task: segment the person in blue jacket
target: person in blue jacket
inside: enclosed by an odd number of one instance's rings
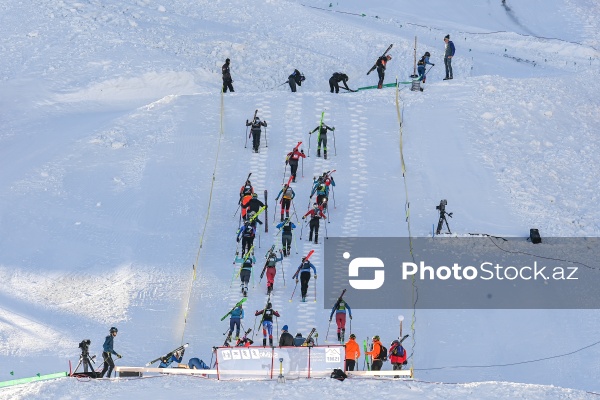
[[[304,256],[301,263],[296,272],[292,277],[292,279],[295,279],[297,285],[299,278],[301,282],[301,288],[302,302],[306,302],[306,298],[308,286],[309,281],[311,277],[311,273],[310,270],[313,270],[315,279],[317,279],[317,274],[315,266],[306,259]]]
[[[327,208],[327,202],[330,190],[330,186],[336,187],[335,181],[332,176],[328,172],[324,172],[323,175],[314,180],[313,185],[311,192],[310,198],[312,198],[316,193],[317,197],[317,204],[325,209]]]
[[[247,297],[249,280],[250,280],[253,268],[253,266],[256,262],[256,259],[253,254],[252,256],[248,257],[245,260],[244,257],[236,256],[235,263],[239,263],[242,264],[239,274],[241,282],[241,290],[244,297]]]
[[[185,348],[180,351],[174,353],[169,357],[161,359],[161,361],[158,367],[159,368],[166,368],[170,366],[173,362],[181,363],[185,350]]]
[[[236,231],[237,235],[236,240],[239,244],[241,236],[242,246],[242,255],[245,255],[248,250],[253,246],[253,242],[256,234],[256,228],[249,222],[251,221],[247,221]]]
[[[453,79],[452,64],[451,66],[452,59],[455,53],[455,47],[453,43],[450,39],[449,35],[444,36],[445,47],[444,60],[446,76],[443,80],[449,80]]]
[[[350,306],[342,299],[338,299],[338,301],[334,305],[331,311],[329,322],[331,322],[334,313],[336,314],[336,318],[337,332],[338,341],[344,343],[345,339],[344,339],[346,319],[346,309],[351,320],[352,319],[352,315]]]
[[[279,192],[275,200],[278,201],[281,195],[282,198],[280,202],[281,208],[281,216],[280,221],[283,222],[284,220],[284,210],[286,214],[286,218],[290,218],[290,209],[291,203],[295,196],[295,193],[291,187],[286,184],[285,183],[283,187]]]
[[[282,231],[282,248],[284,257],[290,256],[291,245],[293,237],[292,230],[296,228],[296,225],[288,218],[286,221],[279,223],[276,227]]]
[[[104,377],[105,373],[108,372],[107,377],[110,378],[113,370],[115,366],[112,357],[113,353],[119,360],[122,356],[115,351],[113,347],[114,343],[114,336],[115,338],[119,330],[115,327],[111,327],[109,331],[109,335],[105,339],[103,346],[103,352],[102,354],[104,362],[104,367],[100,375],[100,378]]]
[[[417,63],[417,67],[419,78],[424,84],[426,80],[426,65],[429,65],[434,66],[435,64],[429,62],[430,54],[429,52],[425,52],[423,56],[421,58]]]
[[[241,303],[231,312],[230,316],[230,326],[228,334],[226,341],[231,342],[231,336],[235,328],[236,334],[235,339],[238,340],[240,332],[241,321],[244,317],[244,311]]]

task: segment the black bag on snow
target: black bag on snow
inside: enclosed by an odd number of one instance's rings
[[[345,374],[345,372],[340,369],[334,369],[332,373],[331,374],[331,378],[341,381],[345,380],[347,378],[347,374]]]

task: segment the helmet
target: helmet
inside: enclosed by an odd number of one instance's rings
[[[391,55],[387,55],[387,59],[390,60],[392,59],[392,56]]]
[[[268,302],[266,308],[271,308],[272,306],[271,302]]]
[[[373,340],[375,340],[379,341],[380,339],[379,335],[375,335],[373,338]]]
[[[119,330],[115,327],[111,327],[109,332],[112,333],[117,333],[118,331]]]
[[[230,60],[228,57],[226,60],[226,63],[229,63],[230,61]]]
[[[426,57],[430,57],[430,53],[429,52],[425,52],[424,54]]]
[[[253,193],[252,196],[254,198],[258,197],[257,193]]]
[[[356,339],[356,335],[354,334],[350,334],[350,339]]]

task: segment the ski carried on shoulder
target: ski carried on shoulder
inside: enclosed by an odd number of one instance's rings
[[[221,319],[221,321],[222,321],[230,315],[235,309],[236,308],[243,304],[247,299],[248,298],[243,298],[233,306],[231,310],[224,315]]]
[[[402,344],[405,339],[409,337],[409,335],[407,334],[403,336],[402,339],[400,339],[399,343]]]
[[[240,267],[235,277],[238,278],[240,275],[243,268],[243,266],[247,259],[253,254],[254,246],[255,245],[252,245],[246,254],[245,254],[240,266]]]
[[[310,342],[310,341],[315,333],[316,332],[316,328],[312,328],[312,329],[309,334],[305,339],[304,344],[303,342],[302,346],[308,346]]]
[[[314,250],[310,250],[310,251],[304,258],[303,256],[304,261],[308,261],[310,257],[311,257],[314,252]],[[297,272],[292,276],[292,279],[296,279],[296,278],[298,275],[299,271],[295,271]]]
[[[262,279],[264,276],[267,266],[268,262],[268,258],[271,252],[273,252],[275,247],[275,244],[273,244],[270,249],[266,252],[265,257],[265,264],[260,275],[260,279]]]
[[[382,55],[378,58],[386,56],[389,51],[393,46],[393,44],[390,44],[389,46]],[[367,72],[367,76],[368,75],[372,72],[377,68],[377,63],[375,63],[371,69]]]
[[[168,359],[177,352],[181,351],[189,346],[189,343],[183,344],[185,345],[180,346],[168,353],[149,362],[145,365],[146,367],[151,365],[154,363],[159,361],[163,359]]]
[[[367,346],[368,340],[368,336],[366,341],[365,339],[363,342],[364,353],[365,355],[365,360],[368,372],[369,371],[371,370],[369,361],[367,353],[368,351],[368,344]]]

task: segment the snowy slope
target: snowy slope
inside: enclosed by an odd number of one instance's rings
[[[317,126],[322,110],[327,124],[336,127],[335,151],[330,133],[329,160],[315,158],[316,138],[311,138],[311,157],[304,160],[303,176],[295,186],[297,214],[306,212],[312,176],[336,168],[336,203],[326,230],[329,236],[406,236],[404,184],[400,167],[398,123],[392,90],[331,95],[326,81],[334,70],[348,73],[352,88],[376,83],[364,73],[389,43],[395,43],[386,80],[405,79],[412,72],[414,35],[419,36],[419,53],[430,50],[434,64],[423,93],[401,90],[412,235],[429,236],[440,198],[448,198],[453,233],[481,232],[523,238],[534,225],[546,236],[599,236],[597,201],[600,107],[598,100],[598,5],[592,1],[508,2],[509,10],[498,2],[464,2],[450,9],[443,1],[408,4],[401,8],[391,1],[341,2],[234,1],[157,3],[149,1],[31,1],[1,4],[0,31],[5,38],[0,69],[2,131],[0,135],[0,306],[0,381],[62,370],[78,356],[77,343],[87,337],[98,355],[108,327],[119,326],[116,350],[125,355],[120,365],[139,365],[184,341],[192,343],[188,353],[208,360],[211,346],[222,344],[227,325],[217,321],[240,297],[237,279],[232,283],[237,193],[249,171],[256,191],[269,190],[269,222],[273,222],[274,200],[284,178],[284,156],[300,140],[308,153],[309,130]],[[443,368],[439,367],[509,364],[567,353],[597,342],[597,311],[416,310],[415,340],[409,343],[417,378],[445,382],[512,381],[527,385],[491,382],[450,386],[402,382],[406,396],[497,398],[523,396],[528,398],[585,397],[583,392],[536,386],[551,385],[598,392],[597,346],[567,357],[516,366],[485,368]],[[86,397],[90,388],[106,397],[163,393],[184,395],[200,387],[224,396],[238,389],[230,384],[179,378],[163,378],[118,384],[95,382],[91,386],[65,380],[0,391],[0,397]],[[302,255],[315,248],[314,263],[322,272],[322,247],[310,244],[296,232],[297,250],[284,262],[286,285],[279,271],[272,303],[292,330],[305,332],[315,325],[324,339],[329,311],[324,310],[322,281],[318,281],[316,302],[288,303],[293,287],[291,277]],[[361,339],[379,333],[386,345],[397,336],[397,314],[412,317],[412,311],[355,310],[352,329]],[[272,396],[317,392],[338,382],[295,382],[283,389],[272,383],[243,383],[248,391],[272,390]],[[245,122],[255,111],[270,124],[259,155],[244,147]],[[457,46],[453,82],[443,82],[442,37],[449,32]],[[221,126],[220,65],[230,56],[236,93],[224,96]],[[342,388],[329,387],[332,398],[381,386],[391,394],[397,390],[383,382],[356,382]],[[253,325],[252,311],[264,307],[264,284],[257,278],[246,307],[246,327]],[[295,67],[305,73],[307,80],[294,96],[283,83]],[[258,260],[276,239],[273,230],[261,234]],[[198,276],[191,287],[192,265],[198,264]],[[366,14],[365,18],[332,10]],[[182,323],[189,300],[187,324]]]

